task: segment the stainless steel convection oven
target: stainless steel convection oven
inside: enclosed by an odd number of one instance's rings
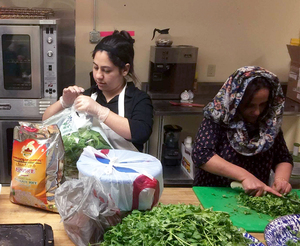
[[[11,162],[13,135],[13,129],[21,121],[31,121],[29,122],[41,121],[43,113],[48,106],[57,101],[62,92],[63,88],[75,83],[75,64],[66,64],[65,60],[74,61],[75,53],[67,44],[61,40],[74,40],[74,36],[68,36],[72,27],[67,29],[67,35],[63,36],[64,31],[61,27],[67,28],[60,18],[38,18],[30,16],[19,18],[11,17],[13,18],[0,19],[0,183],[9,185],[11,177]],[[62,69],[69,67],[67,75]],[[68,76],[69,80],[64,79]]]
[[[57,34],[58,19],[1,19],[0,22],[0,142],[0,183],[9,183],[10,179],[11,165],[11,159],[13,136],[13,128],[17,125],[20,120],[31,121],[40,121],[43,113],[47,107],[57,100],[57,79],[58,75],[57,70],[58,58]]]

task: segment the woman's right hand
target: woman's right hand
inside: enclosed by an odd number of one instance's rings
[[[264,183],[258,179],[254,176],[250,175],[252,176],[250,176],[246,178],[241,182],[245,191],[245,193],[251,196],[263,196],[268,192],[280,197],[282,196],[280,193],[268,186]]]
[[[63,89],[62,99],[65,107],[71,107],[73,104],[75,100],[78,96],[84,92],[84,88],[80,87],[76,86],[70,86],[66,88]]]

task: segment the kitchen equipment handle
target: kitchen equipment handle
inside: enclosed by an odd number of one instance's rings
[[[232,183],[231,181],[230,187],[233,189],[244,190],[244,189],[241,183],[237,181],[233,181]]]

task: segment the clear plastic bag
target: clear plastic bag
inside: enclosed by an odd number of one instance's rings
[[[92,177],[78,179],[75,179],[64,182],[57,190],[55,195],[55,199],[58,210],[63,222],[66,231],[70,239],[78,246],[85,246],[89,243],[96,243],[100,242],[106,229],[121,222],[121,215],[119,210],[115,205],[111,197],[104,193],[101,183],[96,179]]]
[[[100,125],[93,125],[93,117],[87,115],[83,113],[79,113],[75,111],[74,107],[70,107],[54,115],[43,122],[43,124],[57,124],[61,133],[65,150],[64,176],[67,181],[74,178],[78,179],[78,171],[76,165],[76,163],[80,156],[82,152],[84,147],[88,146],[92,146],[97,149],[110,149],[112,148],[107,138],[102,130]]]

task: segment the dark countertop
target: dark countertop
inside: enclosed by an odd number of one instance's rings
[[[197,114],[202,113],[202,108],[200,107],[175,106],[170,104],[169,101],[180,102],[179,94],[177,100],[167,99],[155,99],[156,97],[154,93],[154,97],[152,100],[154,108],[154,114],[157,116],[167,116],[180,114],[181,115],[186,115]],[[207,105],[205,104],[209,103],[219,90],[223,84],[222,82],[199,82],[197,91],[195,95],[193,103],[202,104]],[[289,98],[286,98],[284,113],[284,115],[296,115],[294,116],[300,115],[300,103],[297,102]],[[284,94],[286,94],[288,82],[282,82],[281,84]],[[142,87],[147,91],[147,83],[143,83]],[[165,95],[161,93],[162,98]],[[151,96],[151,92],[148,92],[150,96]]]
[[[156,100],[152,100],[154,111],[155,116],[162,116],[179,115],[177,114],[184,115],[191,115],[195,114],[195,115],[199,114],[203,112],[203,108],[201,107],[180,106],[176,106],[172,105],[169,101],[180,102],[180,100],[158,100],[154,99]],[[284,111],[284,115],[287,116],[295,116],[300,115],[300,103],[296,102],[289,98],[286,98]],[[206,105],[208,103],[212,100],[212,97],[208,96],[199,95],[195,95],[195,97],[193,103],[202,104]]]

